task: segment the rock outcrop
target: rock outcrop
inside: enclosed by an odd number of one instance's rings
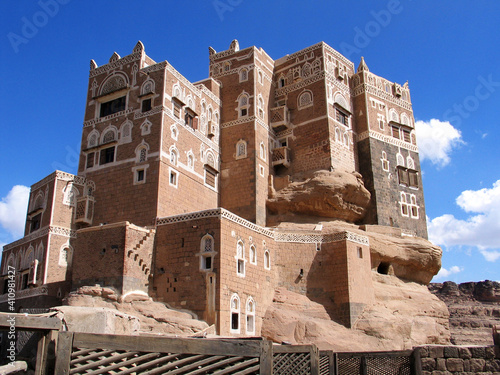
[[[322,305],[311,301],[307,297],[281,288],[276,290],[272,306],[267,311],[263,320],[262,336],[277,342],[288,342],[294,344],[303,344],[314,343],[321,349],[332,349],[336,351],[376,351],[409,349],[415,346],[425,344],[449,344],[448,313],[445,305],[428,291],[425,286],[411,282],[404,282],[393,276],[373,274],[376,302],[365,310],[352,329],[348,329],[332,320]]]
[[[149,333],[182,336],[189,336],[210,333],[214,333],[213,327],[209,327],[204,321],[197,320],[191,313],[171,309],[161,302],[154,302],[148,297],[141,294],[129,295],[124,298],[120,296],[111,288],[93,286],[95,287],[81,287],[76,292],[72,292],[64,301],[67,306],[57,307],[53,310],[59,311],[68,326],[72,325],[74,330],[80,332],[88,332],[86,322],[88,317],[93,315],[96,320],[93,324],[103,328],[93,333],[140,334]]]
[[[359,221],[365,215],[370,199],[370,193],[364,186],[361,175],[355,172],[351,173],[340,170],[331,171],[321,170],[294,175],[289,181],[287,176],[286,182],[275,180],[274,186],[270,188],[270,197],[267,202],[268,211],[270,215],[268,225],[284,221],[302,221],[308,217],[323,217],[353,222]],[[283,188],[275,190],[275,186]]]
[[[493,345],[492,329],[493,325],[500,325],[500,283],[487,280],[479,282],[470,282],[459,284],[450,281],[442,283],[433,283],[428,286],[429,290],[447,304],[450,314],[451,343],[458,345],[472,344],[477,345]]]

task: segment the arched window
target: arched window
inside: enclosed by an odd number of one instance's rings
[[[141,134],[142,136],[150,134],[151,132],[152,123],[148,120],[147,119],[141,124],[140,129],[141,127]]]
[[[70,244],[65,244],[60,250],[59,261],[59,265],[64,267],[69,265],[71,264],[72,254],[73,252],[71,246],[68,245]]]
[[[382,165],[382,169],[387,172],[389,171],[389,162],[387,158],[387,155],[385,151],[382,151],[382,156],[381,161]]]
[[[260,145],[260,158],[264,160],[265,162],[266,158],[266,150],[265,146],[263,142],[261,142]]]
[[[245,262],[246,264],[245,256],[244,245],[242,241],[238,241],[237,243],[236,254],[235,259],[236,257],[237,269],[237,275],[240,276],[245,276]]]
[[[263,119],[264,119],[264,103],[262,98],[263,97],[259,95],[258,102],[258,113],[260,118]]]
[[[240,300],[238,295],[237,294],[233,294],[231,298],[230,305],[230,316],[231,314],[230,331],[232,333],[240,333]]]
[[[188,161],[187,165],[189,169],[193,170],[194,168],[194,155],[192,153],[188,153],[187,159]]]
[[[404,166],[404,158],[402,154],[398,152],[396,156],[397,158],[397,165],[400,166]]]
[[[349,145],[349,138],[347,133],[344,133],[344,145],[348,147]]]
[[[147,149],[144,145],[143,147],[140,147],[137,153],[137,161],[140,163],[145,162],[147,159]]]
[[[245,158],[247,155],[247,146],[246,141],[242,140],[241,140],[237,142],[236,147],[236,159]]]
[[[308,90],[306,90],[299,95],[298,101],[298,105],[299,109],[305,107],[309,106],[313,104],[313,99],[312,92]]]
[[[115,133],[111,130],[109,130],[104,134],[103,139],[103,143],[107,143],[111,142],[115,140]]]
[[[175,166],[177,166],[178,158],[178,153],[176,149],[175,148],[171,148],[170,153],[170,162]]]
[[[407,198],[406,193],[402,192],[400,194],[400,200],[401,212],[402,216],[408,217],[409,216],[409,212]]]
[[[200,245],[200,270],[213,270],[213,259],[215,254],[214,241],[213,237],[207,233],[201,240]]]
[[[155,86],[154,81],[151,79],[147,79],[143,84],[141,88],[141,95],[144,95],[149,94],[154,92]]]
[[[249,334],[255,334],[255,303],[252,297],[248,297],[246,305],[246,333]]]
[[[263,84],[263,75],[262,71],[259,70],[258,75],[258,80],[260,84]]]
[[[98,145],[99,133],[98,131],[94,129],[89,135],[88,137],[87,144],[88,148],[96,147]]]
[[[415,166],[413,158],[410,156],[409,156],[405,159],[407,159],[407,168],[410,169],[414,170],[415,168]]]
[[[264,268],[269,270],[271,267],[271,261],[270,254],[269,250],[266,249],[264,253]]]
[[[240,82],[247,81],[248,79],[248,70],[246,68],[242,68],[240,71],[239,80]]]
[[[278,88],[281,88],[285,86],[285,77],[282,75],[281,74],[278,80]]]
[[[178,138],[178,130],[176,125],[174,124],[170,126],[171,133],[171,137],[175,140],[179,139]]]
[[[302,69],[302,76],[305,77],[309,77],[307,76],[311,75],[312,71],[311,65],[309,63],[305,63]]]
[[[341,138],[341,134],[339,129],[337,127],[335,130],[335,138],[337,142],[342,142]]]
[[[131,128],[132,130],[132,123],[129,121],[127,121],[121,126],[120,131],[120,143],[128,143],[132,141],[132,133]]]
[[[207,152],[206,157],[206,164],[207,164],[211,167],[215,169],[217,169],[216,166],[214,155],[213,156],[212,152]]]
[[[248,113],[249,105],[249,96],[247,93],[243,92],[238,98],[237,103],[238,103],[238,107],[237,109],[239,118],[240,117],[244,117],[248,116],[249,112]]]
[[[410,197],[410,210],[411,218],[418,219],[419,217],[419,208],[417,204],[416,197],[414,194],[411,194]]]
[[[250,263],[255,265],[256,263],[257,265],[257,254],[256,247],[253,245],[251,245],[249,251],[249,255]]]

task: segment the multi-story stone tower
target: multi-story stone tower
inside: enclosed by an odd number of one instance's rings
[[[210,78],[192,84],[166,61],[157,63],[147,56],[140,41],[129,55],[122,58],[116,53],[101,67],[91,60],[78,175],[57,172],[32,186],[25,237],[4,247],[1,270],[5,280],[9,266],[17,270],[18,297],[24,307],[45,307],[57,304],[72,289],[87,285],[110,286],[123,296],[145,294],[179,308],[188,309],[215,326],[220,334],[259,335],[264,315],[278,285],[304,294],[323,305],[340,322],[350,327],[364,307],[374,299],[370,270],[382,272],[390,265],[371,264],[368,238],[358,232],[323,230],[321,225],[302,230],[269,228],[266,207],[270,192],[285,188],[290,180],[315,171],[343,170],[363,178],[372,200],[362,223],[388,226],[390,234],[427,236],[421,177],[408,84],[401,86],[370,73],[363,59],[356,72],[353,63],[323,42],[274,61],[259,47],[240,49],[237,41],[232,42],[229,49],[218,53],[210,47]]]

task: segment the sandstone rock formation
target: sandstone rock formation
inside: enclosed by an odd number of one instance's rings
[[[149,333],[170,335],[189,336],[200,334],[213,333],[214,329],[202,321],[196,319],[191,313],[178,311],[169,308],[160,302],[155,302],[145,295],[138,294],[120,298],[112,288],[96,287],[82,287],[68,296],[64,301],[67,306],[58,307],[54,309],[60,312],[67,325],[72,325],[73,330],[80,332],[91,332],[87,330],[88,317],[93,315],[96,320],[93,324],[97,326],[94,333],[139,334]]]
[[[450,313],[451,342],[457,345],[493,345],[492,325],[500,325],[500,283],[488,280],[479,282],[470,282],[459,284],[450,281],[442,283],[433,283],[428,286],[429,290],[447,304]]]
[[[294,344],[303,344],[314,343],[321,349],[332,349],[336,351],[375,351],[408,349],[425,343],[440,344],[449,344],[448,312],[444,304],[428,292],[425,286],[410,282],[404,282],[393,276],[372,274],[376,293],[376,302],[367,308],[352,329],[348,329],[332,320],[322,305],[311,301],[305,296],[280,288],[276,290],[273,304],[267,311],[263,320],[262,336],[277,342],[288,342]]]
[[[269,223],[284,221],[300,221],[304,219],[295,215],[332,218],[352,222],[356,222],[364,216],[370,200],[370,193],[364,186],[361,175],[355,172],[351,173],[340,170],[331,171],[321,170],[313,172],[303,173],[294,175],[291,180],[281,181],[279,177],[275,178],[274,186],[270,188],[270,197],[267,202],[267,207],[270,215],[275,215],[269,219]]]

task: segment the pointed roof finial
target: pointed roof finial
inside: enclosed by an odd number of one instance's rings
[[[142,53],[144,50],[145,49],[143,43],[139,40],[135,46],[133,50],[133,53],[140,52],[138,53]]]
[[[92,58],[90,61],[90,70],[93,70],[97,68],[98,67],[96,63]]]
[[[216,54],[216,50],[210,46],[209,47],[209,54],[210,56]]]
[[[369,70],[366,64],[363,56],[362,55],[360,63],[357,69],[357,72],[365,71],[369,72]]]
[[[109,64],[110,63],[114,62],[120,59],[121,58],[119,54],[116,52],[115,51],[109,60]]]

